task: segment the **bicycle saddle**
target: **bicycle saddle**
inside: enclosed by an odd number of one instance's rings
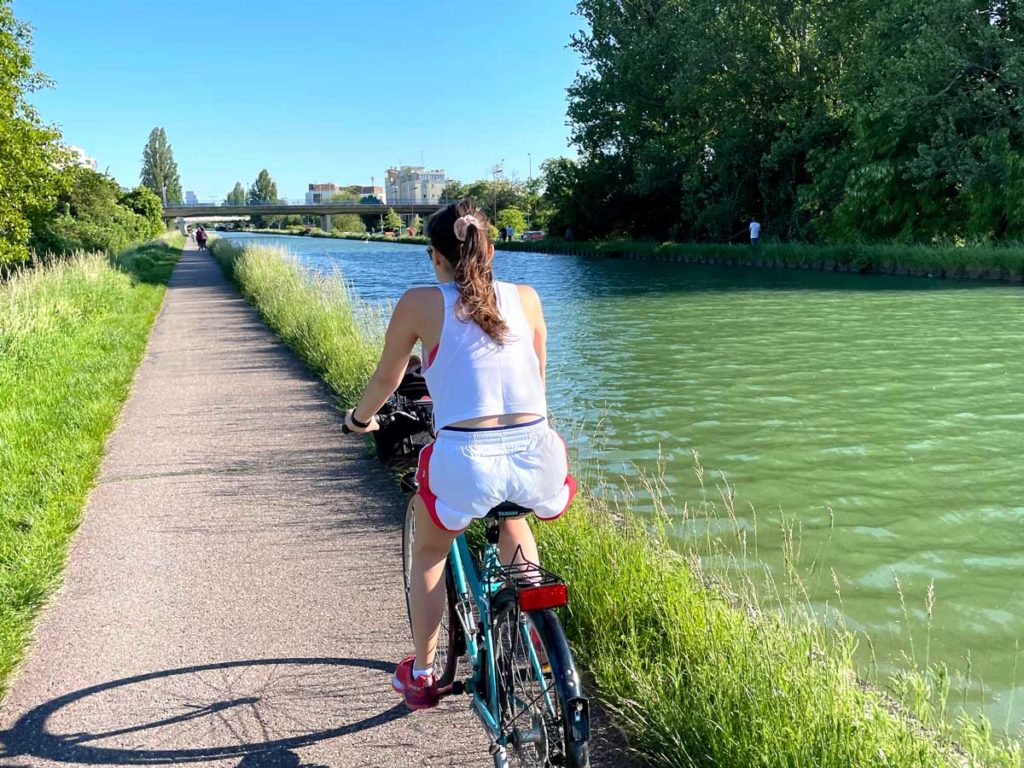
[[[520,506],[511,502],[506,501],[499,504],[491,509],[484,518],[503,520],[517,518],[529,514],[532,510]]]

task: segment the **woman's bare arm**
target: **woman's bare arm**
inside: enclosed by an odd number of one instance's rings
[[[540,299],[535,289],[527,285],[518,285],[520,300],[528,322],[533,330],[533,345],[539,361],[542,382],[546,382],[546,344],[547,332]]]
[[[359,402],[351,413],[361,422],[370,421],[400,384],[405,373],[410,356],[419,337],[419,326],[422,322],[424,299],[422,290],[413,289],[404,294],[395,307],[386,332],[383,353],[375,371],[365,389]]]

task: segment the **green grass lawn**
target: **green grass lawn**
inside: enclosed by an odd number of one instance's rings
[[[127,396],[167,283],[179,256],[182,237],[145,243],[114,258],[87,254],[21,273],[0,287],[0,695],[27,645],[34,618],[58,584],[70,539],[78,526],[88,493],[96,478],[106,439]]]

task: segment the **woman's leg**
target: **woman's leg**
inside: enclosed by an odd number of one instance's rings
[[[437,639],[445,603],[444,567],[453,541],[458,534],[445,531],[439,528],[431,518],[422,499],[417,495],[413,499],[415,514],[415,534],[411,570],[411,615],[415,653],[415,669],[427,669],[433,662]]]
[[[539,555],[534,537],[526,517],[502,521],[500,525],[499,550],[501,562],[507,565],[512,564],[517,552],[521,547],[521,553],[516,562],[529,562],[539,566]]]

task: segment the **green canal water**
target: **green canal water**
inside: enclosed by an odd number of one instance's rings
[[[661,471],[676,508],[702,500],[691,453],[698,451],[711,497],[724,480],[735,490],[737,522],[752,549],[756,509],[757,555],[778,574],[783,572],[782,517],[796,527],[807,598],[823,617],[839,606],[832,572],[842,591],[842,620],[867,636],[859,651],[866,669],[882,674],[906,664],[901,654],[971,673],[956,699],[1016,732],[1024,716],[1024,664],[1017,664],[1024,623],[1024,289],[1010,286],[798,271],[752,270],[499,252],[495,265],[498,278],[532,283],[543,297],[550,335],[549,395],[553,411],[565,420],[586,425],[582,448],[611,479]],[[294,252],[313,270],[340,268],[360,296],[367,301],[394,300],[407,287],[433,281],[424,247],[261,236]],[[930,626],[926,605],[930,584],[935,594]],[[650,499],[641,493],[637,506],[650,509]]]

